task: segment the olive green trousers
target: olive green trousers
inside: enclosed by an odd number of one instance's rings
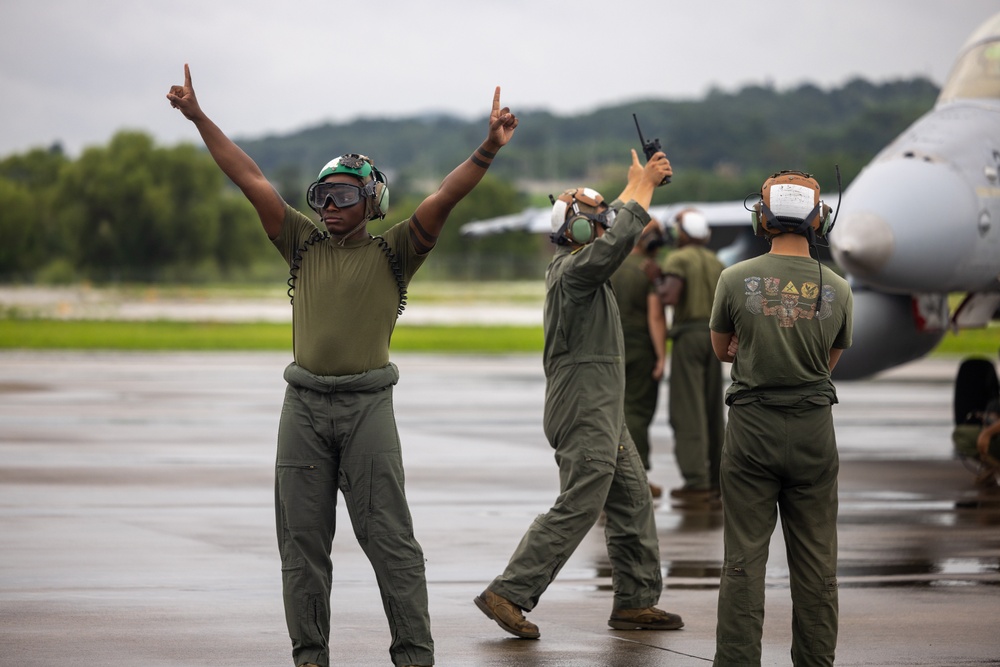
[[[721,466],[721,484],[724,519],[724,562],[720,585],[715,665],[760,665],[764,611],[765,577],[771,536],[780,515],[785,545],[793,613],[791,655],[794,666],[833,665],[838,629],[837,548],[837,478],[839,468],[831,406],[808,404],[777,406],[754,402],[731,405]]]
[[[624,420],[621,398],[622,378],[612,365],[599,363],[570,364],[557,373],[557,381],[549,381],[543,426],[559,469],[560,492],[550,510],[533,521],[513,553],[504,572],[489,585],[490,590],[529,611],[534,608],[543,593],[603,513],[605,517],[604,531],[614,590],[613,608],[645,608],[656,604],[662,591],[659,545],[654,518],[654,508],[646,474]]]
[[[399,373],[392,363],[384,368],[349,376],[315,376],[293,363],[285,370],[286,392],[279,425],[275,483],[277,535],[281,561],[285,612],[295,666],[308,662],[329,665],[332,570],[331,548],[336,526],[337,491],[343,494],[355,536],[374,569],[391,634],[390,657],[395,665],[430,665],[434,663],[423,552],[415,539],[404,488],[404,474],[392,403],[392,390]],[[342,601],[349,615],[352,602]]]
[[[724,437],[724,396],[722,367],[711,346],[710,333],[707,327],[701,328],[689,328],[673,336],[671,345],[668,405],[669,421],[674,434],[674,455],[686,488],[703,490],[719,488],[719,469]]]

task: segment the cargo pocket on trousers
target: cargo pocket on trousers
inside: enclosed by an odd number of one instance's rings
[[[747,610],[749,606],[749,577],[745,568],[739,565],[725,565],[723,569],[723,575],[727,581],[727,587],[731,603],[741,610]]]
[[[335,504],[337,498],[329,492],[329,479],[324,479],[324,471],[318,463],[306,461],[277,461],[276,470],[278,494],[277,498],[282,506],[282,515],[286,523],[285,527],[290,530],[310,530],[320,524],[332,511],[331,505]]]
[[[649,500],[650,493],[648,483],[645,483],[645,474],[637,452],[634,447],[630,448],[620,444],[617,451],[617,458],[615,474],[622,481],[628,495],[630,503],[634,506],[638,506]]]

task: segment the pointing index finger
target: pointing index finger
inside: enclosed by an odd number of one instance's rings
[[[191,88],[192,84],[189,66],[186,62],[184,66],[185,78],[185,88]]]
[[[498,113],[500,108],[500,94],[501,90],[499,85],[495,89],[495,91],[492,108],[494,116]]]

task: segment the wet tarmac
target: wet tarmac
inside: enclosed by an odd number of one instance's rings
[[[168,666],[291,665],[289,643],[285,634],[272,506],[273,456],[286,353],[216,354],[26,353],[0,352],[0,666]],[[503,632],[477,610],[471,601],[501,569],[531,519],[549,507],[557,492],[556,468],[541,429],[543,379],[538,355],[486,357],[394,355],[403,375],[396,391],[396,407],[407,469],[407,489],[418,537],[425,551],[438,666],[582,666],[709,665],[714,651],[715,610],[721,555],[721,514],[715,510],[658,506],[657,517],[666,585],[660,607],[683,615],[687,626],[678,632],[619,632],[606,627],[611,601],[609,567],[599,526],[591,532],[529,618],[542,629],[539,641],[518,640]],[[841,403],[835,410],[841,456],[839,665],[1000,665],[1000,497],[976,492],[972,473],[950,455],[952,381],[958,361],[924,360],[863,382],[839,383]],[[334,547],[334,665],[388,665],[388,631],[371,568],[355,542],[345,513]],[[790,665],[790,604],[781,534],[772,540],[763,664]],[[668,489],[679,484],[662,399],[654,427],[652,480]]]

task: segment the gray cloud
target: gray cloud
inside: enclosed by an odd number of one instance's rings
[[[487,113],[495,84],[503,87],[503,102],[515,108],[543,108],[558,113],[577,113],[605,104],[641,98],[695,99],[712,87],[734,90],[745,84],[772,84],[781,88],[808,82],[830,88],[857,76],[879,81],[922,75],[942,84],[958,50],[975,27],[998,10],[995,0],[821,0],[810,2],[719,0],[709,3],[692,0],[575,1],[517,0],[490,4],[459,0],[340,3],[195,0],[149,3],[120,0],[7,0],[0,23],[0,87],[4,92],[0,156],[60,141],[72,155],[89,145],[105,143],[119,128],[141,129],[165,144],[199,140],[193,128],[164,99],[170,84],[182,82],[184,62],[190,63],[198,96],[205,110],[232,136],[259,136],[363,116],[396,117],[439,110],[470,118]]]

